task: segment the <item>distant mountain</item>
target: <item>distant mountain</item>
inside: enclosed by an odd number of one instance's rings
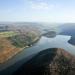
[[[4,25],[5,26],[6,25],[7,27],[8,25],[10,30],[14,28],[14,29],[17,28],[17,29],[22,28],[29,27],[34,28],[34,27],[42,32],[40,33],[42,34],[46,32],[53,31],[57,32],[57,26],[61,25],[57,23],[49,23],[37,22],[0,22],[0,25]]]
[[[68,42],[73,45],[75,45],[75,23],[68,23],[64,24],[60,26],[59,25],[60,33],[59,34],[63,35],[67,35],[71,36],[71,38]]]
[[[64,24],[61,24],[63,25],[59,26],[60,31],[61,30],[60,34],[65,35],[75,36],[75,23],[68,23]]]

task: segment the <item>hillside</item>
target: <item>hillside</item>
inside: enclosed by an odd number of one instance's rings
[[[51,48],[47,49],[39,53],[33,58],[29,61],[21,66],[15,73],[14,75],[22,75],[20,74],[25,75],[75,75],[75,56],[72,55],[63,49],[59,48],[52,48],[50,49]]]
[[[50,74],[53,75],[75,75],[75,56],[73,56],[69,53],[67,52],[63,49],[58,49],[57,52],[56,56],[52,62],[49,66],[50,70]]]
[[[27,30],[23,29],[25,30],[19,29],[19,30],[15,28],[15,31],[14,29],[11,31],[10,31],[6,32],[8,31],[0,32],[0,64],[5,62],[13,57],[18,53],[20,52],[25,48],[32,46],[40,37],[39,36],[39,32],[36,30],[35,29]],[[27,29],[28,29],[28,28],[27,27]]]

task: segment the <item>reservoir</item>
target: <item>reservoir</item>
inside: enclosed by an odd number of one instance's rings
[[[72,45],[68,43],[68,40],[70,40],[71,36],[60,35],[56,35],[58,36],[52,38],[48,38],[44,36],[41,37],[39,41],[32,46],[32,47],[25,49],[21,52],[5,63],[4,64],[0,64],[0,74],[6,73],[4,74],[8,73],[9,69],[10,71],[10,73],[8,74],[12,74],[12,72],[13,72],[19,68],[19,67],[30,59],[35,55],[41,51],[42,51],[49,48],[62,48],[73,55],[75,55],[75,46]]]

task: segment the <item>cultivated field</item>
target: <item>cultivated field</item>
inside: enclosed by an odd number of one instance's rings
[[[16,33],[12,31],[8,31],[4,32],[0,32],[0,37],[11,37],[16,35],[18,33]]]

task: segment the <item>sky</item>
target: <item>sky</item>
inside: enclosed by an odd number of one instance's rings
[[[75,22],[75,0],[0,0],[0,21],[11,21],[9,22],[13,21],[12,22],[16,21],[20,21],[21,23],[21,21],[28,22],[45,22],[56,23],[71,22]]]

